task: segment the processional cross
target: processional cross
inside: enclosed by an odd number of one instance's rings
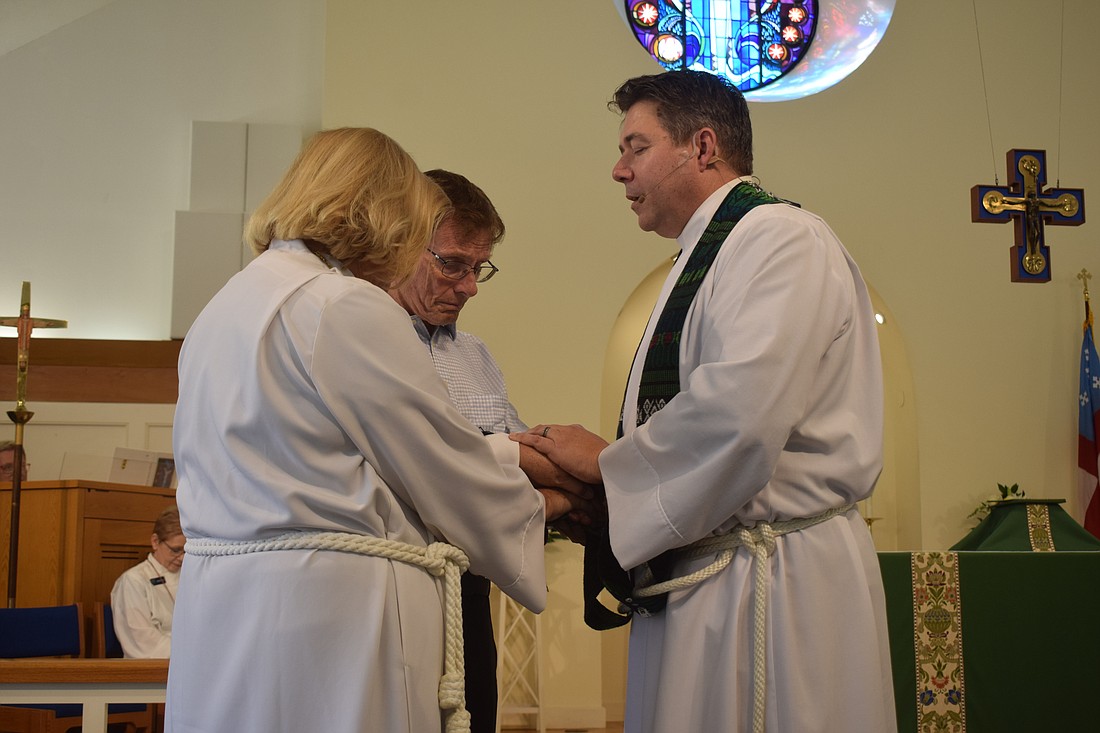
[[[26,409],[26,387],[29,364],[29,352],[31,333],[34,328],[67,328],[67,321],[52,319],[33,319],[30,315],[30,283],[25,280],[22,284],[20,313],[17,317],[0,317],[0,326],[17,327],[16,400],[16,409],[6,413],[15,425],[11,510],[11,524],[8,560],[8,579],[7,608],[15,607],[16,584],[18,567],[18,548],[20,497],[24,461],[23,438],[24,426],[35,414]]]
[[[1015,226],[1015,245],[1010,251],[1012,282],[1048,282],[1051,278],[1049,247],[1045,243],[1044,224],[1077,226],[1085,222],[1083,189],[1046,189],[1045,151],[1012,149],[1006,155],[1010,186],[975,185],[972,189],[972,221],[984,223],[1002,223],[1013,219]]]

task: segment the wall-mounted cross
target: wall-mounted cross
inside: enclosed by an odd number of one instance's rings
[[[1015,246],[1010,250],[1011,266],[1011,281],[1016,282],[1048,282],[1051,278],[1049,247],[1045,243],[1044,224],[1077,226],[1085,222],[1083,189],[1046,189],[1045,150],[1012,150],[1007,152],[1008,186],[975,185],[971,190],[972,222],[1001,223],[1014,220]]]

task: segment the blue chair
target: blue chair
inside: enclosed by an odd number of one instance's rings
[[[0,608],[0,658],[57,657],[84,657],[83,617],[81,604],[77,603],[68,606],[29,608]],[[0,706],[0,728],[8,730],[68,731],[79,720],[82,713],[81,705]]]
[[[94,638],[94,653],[97,658],[122,658],[124,654],[121,644],[116,634],[113,623],[113,613],[109,604],[98,601],[95,605],[94,624],[95,633]]]
[[[124,652],[114,628],[112,610],[110,604],[96,601],[94,608],[93,644],[92,650],[96,658],[124,658]],[[126,721],[134,724],[137,729],[157,730],[161,727],[155,722],[154,713],[163,706],[149,706],[142,704],[116,704],[109,706],[110,721],[121,720],[123,715],[127,716]]]
[[[0,608],[0,658],[53,657],[65,656],[72,657],[84,657],[83,617],[81,603],[65,606],[33,608]]]
[[[0,658],[65,657],[84,658],[84,621],[82,604],[77,603],[67,606],[32,608],[0,608]],[[57,705],[23,705],[0,706],[0,730],[42,733],[64,733],[80,729],[82,706],[78,704]],[[139,706],[140,712],[134,710],[134,705],[108,707],[108,727],[130,726],[139,733],[151,731],[152,715],[146,706]]]

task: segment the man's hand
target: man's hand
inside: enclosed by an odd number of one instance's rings
[[[567,515],[550,523],[550,527],[574,543],[584,545],[587,543],[589,525],[574,521]]]
[[[599,506],[595,503],[571,493],[560,491],[556,489],[535,487],[543,495],[545,502],[545,522],[549,524],[565,517],[570,521],[583,526],[591,523],[593,517],[599,514]]]
[[[592,499],[596,492],[589,486],[567,472],[534,448],[521,443],[518,447],[520,451],[520,460],[519,465],[534,486],[557,489],[574,494],[585,499]]]
[[[589,484],[601,484],[602,478],[598,462],[599,455],[608,444],[606,440],[578,425],[539,425],[526,432],[509,434],[511,439],[534,449],[547,457],[555,464],[582,482]]]

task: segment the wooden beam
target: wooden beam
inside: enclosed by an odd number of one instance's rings
[[[30,351],[30,367],[27,382],[27,400],[31,410],[35,401],[56,402],[90,402],[175,404],[178,394],[177,363],[182,340],[149,341],[132,341],[34,338]],[[16,338],[0,338],[0,402],[15,400],[16,364]]]

